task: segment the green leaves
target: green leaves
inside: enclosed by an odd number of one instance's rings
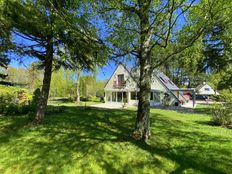
[[[60,0],[56,1],[53,0],[45,1],[38,0],[34,1],[29,0],[27,1],[18,1],[10,0],[8,1],[3,1],[7,10],[7,14],[3,17],[13,25],[11,31],[14,36],[22,40],[22,43],[16,42],[17,46],[14,50],[17,54],[24,56],[36,57],[43,62],[46,58],[46,49],[48,38],[52,38],[53,42],[56,68],[62,65],[66,67],[73,68],[77,67],[77,66],[89,69],[97,64],[101,65],[105,63],[106,55],[104,51],[106,47],[98,38],[95,27],[88,21],[91,13],[90,9],[91,5],[87,6],[84,4],[92,1],[81,2],[77,1],[64,1]],[[97,54],[103,56],[99,60]]]
[[[5,68],[7,68],[7,66],[10,62],[10,60],[7,55],[7,54],[9,51],[13,46],[13,44],[11,44],[10,30],[11,26],[10,22],[4,19],[4,5],[1,1],[0,4],[0,67]],[[7,77],[7,75],[3,73],[0,72],[0,79],[3,79]]]

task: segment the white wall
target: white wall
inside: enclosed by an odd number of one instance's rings
[[[123,65],[119,64],[119,65],[112,76],[109,80],[104,89],[107,91],[107,90],[122,91],[122,90],[125,91],[132,91],[136,90],[137,84],[134,82],[129,73],[125,68]],[[126,83],[125,87],[124,87],[120,89],[114,88],[114,81],[118,81],[118,79],[117,79],[119,74],[124,74],[124,79],[126,82]]]
[[[112,91],[128,91],[126,92],[134,91],[138,91],[136,82],[133,80],[130,74],[125,68],[124,66],[120,64],[117,68],[112,76],[109,80],[104,89],[106,93]],[[163,93],[169,93],[171,96],[172,97],[170,103],[171,105],[175,103],[175,101],[177,101],[175,97],[170,94],[171,93],[160,81],[156,76],[153,76],[151,84],[151,88],[152,92],[154,90],[160,91]],[[118,77],[119,74],[124,74],[124,79],[126,82],[126,83],[125,87],[119,89],[114,87],[114,81],[118,81],[117,77]],[[130,94],[129,95],[128,105],[138,105],[138,100],[131,100],[130,98]],[[156,106],[162,104],[152,101],[150,102],[152,106]],[[104,101],[108,102],[107,100]]]
[[[207,84],[206,84],[198,90],[198,94],[205,95],[214,95],[215,93],[215,91]],[[210,90],[206,90],[206,88],[208,89]]]

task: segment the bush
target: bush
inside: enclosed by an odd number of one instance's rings
[[[215,125],[222,126],[230,128],[232,128],[232,104],[229,102],[225,102],[227,103],[215,104],[212,110],[212,120]]]
[[[80,98],[80,101],[91,101],[91,96],[83,97],[82,95]]]
[[[26,105],[12,104],[13,103],[6,105],[2,111],[2,114],[6,116],[9,115],[24,115],[31,111],[31,109],[30,105]]]
[[[100,98],[99,98],[95,96],[91,96],[93,97],[90,97],[90,101],[96,102],[100,102]]]
[[[104,98],[104,90],[102,89],[103,90],[98,90],[96,93],[96,97],[100,98]]]
[[[232,93],[227,92],[223,92],[219,95],[213,95],[212,98],[213,99],[218,102],[223,102],[232,103]]]
[[[162,101],[163,106],[167,106],[165,107],[170,106],[170,102],[171,100],[170,95],[167,93],[163,93],[163,97],[161,101]]]
[[[28,103],[28,95],[27,90],[18,88],[16,87],[12,87],[0,85],[0,113],[6,115],[11,115],[18,114],[20,111],[20,106],[22,106]]]
[[[39,102],[40,90],[38,87],[33,93],[33,96],[31,101],[29,105],[30,105],[31,110],[29,111],[34,112],[35,112],[38,102]]]
[[[19,88],[0,85],[0,114],[7,115],[18,115],[27,114],[30,110],[30,106],[28,105],[30,97],[30,96],[26,89]]]

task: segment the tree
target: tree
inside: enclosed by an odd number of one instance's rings
[[[99,5],[101,13],[105,14],[105,21],[108,25],[111,31],[108,41],[112,46],[112,57],[115,59],[122,56],[129,56],[134,58],[140,70],[140,76],[138,85],[140,90],[139,95],[139,100],[135,128],[133,134],[136,139],[141,140],[147,140],[150,136],[150,93],[151,77],[154,69],[160,66],[169,60],[174,55],[179,53],[191,46],[201,35],[211,20],[208,14],[214,6],[212,6],[214,2],[209,1],[181,0],[169,0],[165,1],[157,0],[150,0],[124,1],[108,1]],[[174,43],[177,39],[181,42],[178,44]]]
[[[80,95],[85,98],[87,99],[88,98],[96,95],[96,80],[94,76],[81,76],[80,81]]]
[[[225,72],[221,72],[220,77],[221,75],[220,81],[218,83],[218,88],[221,89],[229,89],[230,92],[232,92],[232,67],[230,68],[228,68]]]
[[[4,7],[4,5],[1,1],[0,3],[0,36],[0,67],[6,69],[8,64],[10,63],[10,59],[8,58],[7,54],[9,50],[12,46],[10,40],[11,40],[10,35],[10,28],[11,26],[9,22],[4,19],[5,12]],[[2,73],[0,73],[0,79],[3,79],[7,77],[7,75]]]
[[[54,72],[53,73],[53,74],[51,82],[50,96],[53,97],[70,97],[70,98],[74,97],[75,91],[75,79],[74,81],[75,72],[72,70],[62,68]],[[57,83],[58,82],[60,83]]]
[[[80,70],[78,68],[77,70],[77,74],[76,87],[76,95],[77,93],[76,101],[78,105],[80,102],[80,78],[81,78],[80,74]]]
[[[90,11],[86,9],[84,5],[88,1],[75,1],[51,0],[45,1],[37,0],[19,1],[10,0],[5,1],[7,10],[7,20],[11,21],[13,27],[12,32],[15,37],[18,37],[24,40],[22,43],[17,43],[15,51],[18,55],[33,57],[37,58],[41,63],[41,65],[44,69],[44,73],[42,87],[35,118],[35,123],[39,123],[43,120],[48,99],[52,72],[52,68],[57,69],[62,65],[69,68],[75,69],[77,61],[81,68],[91,69],[93,63],[100,62],[100,63],[104,62],[104,58],[100,59],[97,55],[99,52],[104,57],[103,51],[105,46],[97,39],[96,31],[88,21],[88,14]]]
[[[39,64],[35,62],[34,62],[28,67],[27,71],[28,75],[27,73],[27,85],[31,92],[32,91],[34,92],[36,89],[41,87],[42,83],[42,77],[43,79],[42,75],[43,76],[42,72],[39,67]]]
[[[22,68],[16,68],[9,66],[7,70],[6,69],[6,73],[9,75],[6,77],[6,80],[15,84],[19,84],[26,85],[28,83],[29,79],[27,78],[28,76],[28,71],[26,69]]]
[[[177,62],[175,66],[188,78],[189,87],[196,87],[200,83],[207,81],[213,83],[215,88],[219,87],[221,90],[224,85],[224,89],[229,87],[225,84],[231,84],[226,81],[227,78],[229,81],[229,74],[231,67],[232,59],[231,55],[232,51],[231,42],[231,32],[232,34],[231,26],[232,22],[231,17],[231,12],[230,8],[232,4],[231,2],[225,3],[224,1],[218,0],[217,3],[213,3],[214,8],[212,8],[209,14],[212,21],[207,27],[200,38],[194,44],[191,48],[186,49],[185,51],[178,55],[182,60]],[[221,12],[218,13],[218,11],[222,11],[223,9],[223,13]]]

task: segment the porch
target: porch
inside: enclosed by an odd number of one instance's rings
[[[130,99],[130,92],[126,91],[105,91],[105,101],[108,103],[129,103]]]

